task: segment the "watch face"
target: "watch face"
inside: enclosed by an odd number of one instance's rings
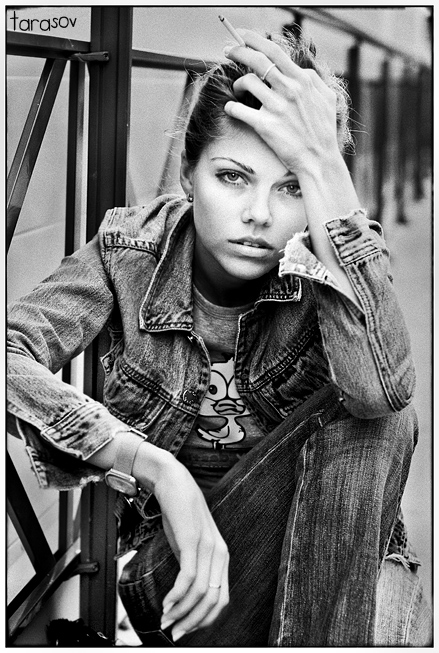
[[[126,474],[124,474],[115,470],[109,470],[106,474],[105,479],[108,486],[131,497],[137,496],[138,491],[137,484],[135,478]]]

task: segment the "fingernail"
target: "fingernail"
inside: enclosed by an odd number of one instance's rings
[[[163,620],[160,627],[163,631],[164,630],[170,626],[170,625],[174,623],[174,620]]]
[[[178,630],[174,633],[172,633],[172,637],[174,642],[175,642],[181,638],[182,636],[186,634],[186,631],[184,630]]]
[[[223,52],[225,56],[228,56],[230,52],[231,51],[233,46],[226,46],[225,48],[224,46]]]
[[[167,614],[170,611],[174,604],[173,602],[169,602],[171,603],[167,603],[163,608],[163,616]]]
[[[238,27],[237,29],[236,27],[236,31],[241,35],[244,35],[245,34],[247,30],[244,28],[242,28]]]

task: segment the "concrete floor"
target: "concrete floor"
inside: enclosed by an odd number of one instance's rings
[[[419,572],[427,595],[431,596],[432,586],[432,325],[432,206],[431,183],[426,180],[424,184],[424,198],[419,201],[408,200],[406,210],[407,224],[401,225],[389,220],[384,222],[386,239],[391,252],[395,287],[410,333],[413,353],[417,374],[417,383],[414,401],[419,420],[420,434],[403,500],[403,509],[409,533],[409,538],[422,562]]]

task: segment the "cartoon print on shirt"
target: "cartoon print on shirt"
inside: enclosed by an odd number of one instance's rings
[[[223,448],[229,445],[242,441],[246,435],[243,417],[250,415],[238,393],[235,382],[233,356],[225,362],[211,362],[211,382],[207,393],[202,403],[196,426],[196,430],[199,437],[212,443],[213,448]]]

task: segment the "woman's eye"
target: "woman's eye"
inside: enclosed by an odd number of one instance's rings
[[[283,189],[286,193],[287,194],[296,198],[298,198],[302,196],[301,189],[300,191],[300,187],[297,183],[293,183],[287,185],[283,187]]]
[[[218,177],[223,181],[227,183],[235,184],[235,185],[243,181],[242,177],[239,173],[232,171],[224,171],[226,172],[219,173]]]

